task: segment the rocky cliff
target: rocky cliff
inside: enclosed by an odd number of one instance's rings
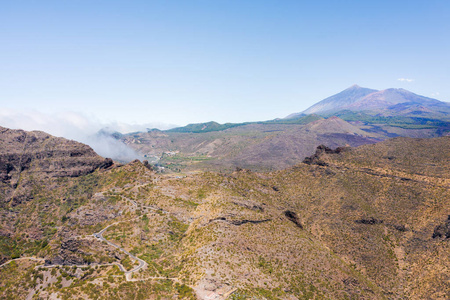
[[[99,168],[105,168],[110,167],[114,162],[108,158],[103,158],[98,155],[88,146],[75,141],[69,140],[63,138],[55,137],[43,132],[37,131],[28,132],[23,130],[16,130],[0,127],[0,178],[4,195],[8,195],[12,193],[20,184],[24,185],[30,176],[37,179],[60,177],[75,177],[88,174]],[[8,201],[8,196],[1,200]],[[11,195],[10,195],[9,200],[13,200]],[[26,173],[28,176],[21,176]]]

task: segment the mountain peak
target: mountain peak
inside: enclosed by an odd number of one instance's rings
[[[372,93],[377,92],[377,90],[366,88],[361,87],[356,84],[339,93],[325,99],[317,103],[309,108],[303,112],[304,114],[321,113],[330,111],[341,110],[341,108],[354,103],[358,101],[368,95]],[[292,118],[292,115],[288,116]]]
[[[405,114],[413,110],[412,104],[417,105],[417,104],[425,106],[430,112],[448,114],[450,111],[450,105],[435,99],[430,98],[418,95],[402,88],[390,88],[382,90],[377,90],[365,88],[355,84],[350,87],[315,104],[300,114],[312,114],[312,113],[329,115],[330,114],[345,110],[358,111],[371,111],[379,113],[382,111],[389,114],[393,113],[391,106],[396,105],[395,109],[401,109]],[[291,118],[296,117],[299,113],[290,115],[286,118]],[[404,104],[399,106],[399,104]]]

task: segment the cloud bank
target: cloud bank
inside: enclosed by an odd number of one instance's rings
[[[104,157],[109,157],[115,160],[126,162],[136,159],[143,159],[141,155],[121,142],[106,134],[99,134],[100,130],[106,128],[108,132],[112,132],[117,131],[122,133],[126,133],[140,131],[145,131],[149,128],[169,129],[175,126],[171,125],[158,123],[138,124],[129,124],[117,122],[106,124],[101,122],[95,118],[86,116],[80,113],[68,112],[53,114],[47,114],[36,111],[20,111],[8,109],[0,109],[0,126],[15,129],[21,129],[29,131],[36,130],[44,131],[55,136],[62,137],[78,141],[89,145],[100,155]]]

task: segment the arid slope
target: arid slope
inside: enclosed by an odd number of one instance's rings
[[[4,262],[16,258],[22,258],[3,265],[0,270],[0,294],[5,298],[59,297],[69,299],[75,296],[90,299],[157,299],[161,298],[242,299],[248,298],[269,299],[443,299],[449,298],[450,202],[450,136],[432,139],[399,138],[372,145],[334,150],[322,146],[311,159],[285,170],[266,173],[257,173],[245,170],[224,174],[209,172],[186,176],[164,175],[153,172],[149,166],[137,161],[124,166],[113,165],[106,169],[97,168],[92,173],[75,177],[45,177],[36,182],[34,189],[23,191],[23,202],[2,201],[2,234],[0,248]],[[146,265],[135,272],[124,274],[116,265],[130,271],[139,265],[127,252],[145,261]],[[93,234],[105,229],[102,237],[127,251],[123,251],[101,241]],[[32,173],[24,172],[20,175],[30,183],[35,182]]]

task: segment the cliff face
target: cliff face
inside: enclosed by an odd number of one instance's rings
[[[23,171],[27,171],[33,173],[38,173],[46,177],[74,177],[87,174],[92,172],[99,167],[107,167],[113,164],[110,159],[105,159],[96,154],[89,146],[70,140],[62,138],[54,137],[46,133],[38,131],[29,132],[21,130],[14,130],[0,127],[0,179],[4,181],[11,181]]]
[[[26,191],[26,186],[27,178],[31,176],[35,179],[40,179],[60,177],[75,177],[88,174],[99,168],[107,168],[113,164],[112,160],[103,158],[96,154],[89,146],[67,139],[55,137],[43,132],[37,131],[28,132],[21,130],[14,130],[0,127],[0,178],[4,192],[7,195],[18,187],[19,183]],[[8,201],[8,196],[4,200]]]

